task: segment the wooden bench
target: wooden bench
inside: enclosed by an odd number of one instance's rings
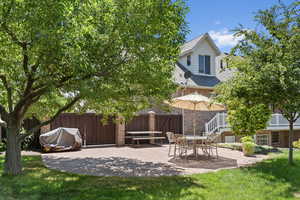
[[[161,144],[164,138],[165,140],[165,137],[161,136],[155,136],[155,134],[157,134],[161,135],[162,133],[162,131],[128,131],[126,132],[128,135],[124,137],[127,139],[131,139],[132,143],[132,145],[134,145],[134,141],[136,141],[138,145],[139,143],[139,141],[142,140],[153,140],[157,139],[161,140]]]
[[[162,143],[162,142],[165,138],[166,137],[158,136],[132,136],[131,138],[132,140],[132,142],[133,144],[135,140],[139,146],[139,141],[142,140],[151,140],[160,139],[161,141],[161,145]]]

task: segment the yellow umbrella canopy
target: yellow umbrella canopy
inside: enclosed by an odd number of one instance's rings
[[[197,93],[194,93],[183,96],[174,98],[168,104],[172,106],[173,107],[184,109],[192,110],[205,111],[220,111],[225,110],[225,107],[221,104],[213,103],[211,99],[207,97]]]
[[[194,117],[193,122],[194,136],[195,134],[195,111],[220,111],[225,110],[225,107],[221,104],[213,103],[211,99],[203,95],[197,93],[197,92],[195,93],[189,94],[184,96],[178,97],[172,99],[171,102],[167,102],[170,106],[183,109],[194,110]]]

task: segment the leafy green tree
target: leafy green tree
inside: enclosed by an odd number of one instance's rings
[[[21,172],[21,161],[20,144],[27,135],[20,132],[22,128],[24,118],[34,116],[43,122],[31,131],[49,123],[62,112],[73,110],[80,112],[90,109],[106,114],[120,114],[127,116],[136,111],[168,97],[176,89],[172,81],[172,75],[173,67],[179,53],[179,48],[183,41],[187,30],[185,20],[186,9],[184,1],[178,0],[70,0],[51,0],[43,1],[21,0],[1,0],[0,5],[0,113],[7,130],[7,148],[5,162],[5,173],[15,175]]]
[[[236,30],[236,35],[243,38],[233,50],[231,55],[228,59],[229,66],[235,73],[233,79],[221,85],[217,90],[220,95],[219,99],[228,105],[229,113],[229,120],[230,124],[235,131],[254,133],[256,131],[265,128],[273,107],[282,113],[285,118],[289,121],[289,163],[293,164],[293,147],[292,145],[294,132],[293,127],[294,123],[300,116],[300,81],[300,17],[299,12],[300,2],[296,1],[288,6],[280,3],[266,10],[262,10],[258,12],[255,18],[262,30],[252,30],[246,29],[242,26]]]

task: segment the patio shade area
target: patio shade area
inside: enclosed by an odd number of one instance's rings
[[[222,105],[214,102],[209,98],[196,92],[194,93],[174,98],[169,102],[165,102],[168,104],[173,107],[190,110],[193,110],[193,134],[196,135],[196,111],[220,111],[225,109],[226,108]]]
[[[168,157],[168,148],[167,144],[162,146],[152,146],[140,148],[124,147],[115,147],[82,149],[81,151],[74,152],[54,153],[41,155],[46,166],[52,169],[80,174],[99,176],[120,176],[124,177],[133,176],[164,176],[181,175],[199,173],[211,172],[222,169],[233,168],[254,164],[268,157],[265,155],[257,155],[254,157],[245,157],[242,152],[220,148],[219,153],[219,159],[203,157],[200,157],[199,160],[190,160],[184,161],[181,159]]]

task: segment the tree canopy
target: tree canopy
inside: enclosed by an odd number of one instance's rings
[[[266,128],[268,121],[273,110],[281,112],[286,119],[290,122],[291,127],[299,116],[300,108],[300,13],[300,2],[297,1],[287,6],[281,3],[268,9],[259,11],[255,17],[256,22],[260,25],[261,29],[253,30],[245,28],[242,26],[236,30],[236,36],[243,38],[232,51],[228,59],[229,67],[234,69],[235,73],[234,78],[219,86],[218,91],[220,100],[227,104],[230,124],[234,130],[240,130],[240,132],[253,134],[258,130]],[[290,141],[293,138],[292,133],[294,128],[290,127],[291,131],[290,136]]]
[[[184,2],[180,0],[86,0],[51,0],[43,1],[21,0],[1,0],[0,5],[0,109],[1,118],[7,123],[8,137],[8,147],[12,152],[19,151],[17,147],[19,142],[23,137],[19,132],[24,118],[32,116],[44,121],[40,126],[47,124],[57,115],[67,110],[74,109],[80,112],[92,110],[106,114],[120,114],[127,116],[138,110],[163,99],[168,98],[175,88],[172,78],[172,71],[178,55],[180,46],[184,40],[187,29],[185,21],[186,8]],[[20,172],[19,167],[15,166],[18,170],[9,172],[16,173]],[[17,145],[12,145],[17,137]]]

